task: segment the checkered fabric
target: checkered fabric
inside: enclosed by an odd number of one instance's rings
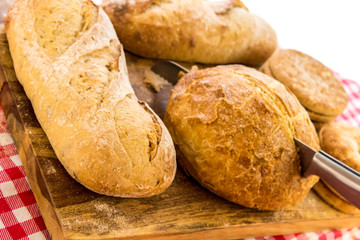
[[[346,89],[349,100],[349,101],[348,105],[343,114],[339,116],[336,120],[337,121],[341,121],[346,122],[354,126],[360,127],[360,84],[351,80],[345,79],[341,79],[341,81],[345,88]]]
[[[33,194],[29,186],[21,161],[19,157],[12,138],[6,125],[4,114],[0,105],[0,240],[16,239],[41,240],[50,239]]]
[[[17,239],[42,240],[50,238],[32,192],[27,181],[22,164],[18,155],[12,138],[6,125],[4,114],[0,105],[0,240]],[[315,232],[303,233],[247,239],[250,240],[344,240],[360,239],[360,226],[355,228],[336,230],[330,230]],[[349,97],[349,103],[347,108],[343,114],[337,118],[337,121],[344,121],[356,126],[360,127],[360,84],[347,79],[341,79]]]

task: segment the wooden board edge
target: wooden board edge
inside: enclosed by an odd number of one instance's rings
[[[303,222],[292,222],[259,224],[255,224],[250,228],[248,226],[234,226],[222,228],[208,229],[178,233],[167,233],[161,234],[145,235],[122,237],[108,237],[104,238],[98,237],[74,236],[66,240],[141,240],[173,240],[196,239],[208,240],[231,239],[235,239],[250,238],[271,236],[291,234],[300,233],[322,231],[327,230],[338,229],[337,226],[339,219],[321,219],[319,220],[310,220]],[[349,217],[340,221],[345,221],[344,228],[348,228],[360,226],[360,219],[355,217]],[[324,225],[329,226],[326,230]]]
[[[303,222],[291,222],[264,224],[255,224],[250,228],[247,226],[238,226],[223,228],[203,230],[185,233],[162,236],[148,236],[130,237],[125,239],[132,240],[137,240],[141,239],[146,240],[172,240],[195,239],[211,240],[226,239],[233,239],[250,238],[271,236],[301,233],[309,232],[324,231],[324,225],[329,226],[327,230],[338,229],[337,226],[339,219],[329,219],[323,220],[311,220]],[[360,218],[352,217],[340,220],[344,222],[344,228],[348,228],[360,226]]]
[[[43,179],[42,174],[34,153],[34,149],[29,149],[25,146],[31,146],[31,142],[28,135],[22,136],[16,134],[15,129],[23,127],[23,122],[17,109],[15,101],[9,88],[9,84],[6,79],[2,65],[0,63],[0,102],[3,109],[7,125],[14,140],[14,142],[23,166],[31,189],[33,193],[40,211],[44,220],[47,229],[52,239],[67,240],[64,235],[57,216],[51,201],[47,196],[50,196],[46,187],[39,188],[39,186],[45,186],[44,183],[42,185],[39,181]],[[29,160],[29,155],[32,158]]]

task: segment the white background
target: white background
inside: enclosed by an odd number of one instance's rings
[[[303,52],[315,58],[331,69],[337,72],[343,77],[354,80],[360,83],[360,0],[255,0],[243,0],[244,4],[249,8],[249,11],[265,19],[273,28],[277,33],[279,44],[281,48],[292,48]]]

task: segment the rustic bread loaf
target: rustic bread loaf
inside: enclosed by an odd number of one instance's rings
[[[262,209],[278,209],[287,207],[301,201],[318,179],[315,175],[308,178],[301,177],[301,165],[293,137],[297,138],[316,149],[319,149],[318,137],[305,109],[301,105],[295,96],[281,83],[253,69],[238,65],[228,65],[200,70],[194,69],[180,79],[178,83],[172,90],[164,121],[169,130],[178,149],[179,162],[183,168],[204,186],[213,192],[231,201],[247,207]]]
[[[103,10],[88,0],[16,0],[6,18],[6,32],[17,76],[32,104],[36,115],[50,142],[58,158],[72,177],[89,189],[102,194],[125,197],[144,197],[162,192],[170,185],[174,177],[176,168],[175,155],[172,139],[162,122],[146,104],[138,101],[129,82],[123,50],[110,21]]]
[[[137,0],[133,1],[125,0],[104,0],[102,5],[109,16],[125,49],[141,56],[151,58],[169,59],[182,61],[214,64],[235,63],[240,63],[252,65],[260,65],[270,56],[277,46],[277,41],[275,32],[263,19],[250,13],[240,0],[209,1],[205,0],[175,0],[171,1],[165,0]]]

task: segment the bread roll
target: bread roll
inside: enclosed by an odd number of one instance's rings
[[[277,41],[275,32],[263,19],[250,13],[240,0],[209,1],[205,0],[177,0],[171,1],[159,0],[104,0],[102,5],[113,23],[120,40],[124,45],[124,49],[144,57],[213,64],[240,63],[251,65],[260,65],[270,56],[277,46]]]
[[[334,122],[323,125],[319,132],[319,136],[321,149],[356,171],[360,172],[360,128],[358,128],[349,124],[340,122]],[[351,204],[331,187],[323,181],[319,181],[314,187],[314,189],[323,200],[335,208],[343,212],[351,214],[359,214],[360,210]]]
[[[320,131],[319,136],[321,148],[323,150],[348,166],[360,172],[360,128],[351,125],[346,123],[340,122],[335,122],[324,125]]]
[[[170,185],[174,177],[176,166],[174,149],[172,139],[162,122],[146,104],[138,101],[129,83],[123,50],[110,21],[104,11],[88,0],[16,0],[6,18],[6,32],[17,76],[31,102],[38,120],[45,132],[58,158],[72,177],[89,189],[101,194],[125,197],[144,197],[160,193]]]
[[[338,210],[345,213],[352,214],[360,214],[360,210],[355,207],[355,206],[351,204],[341,196],[333,189],[329,187],[326,183],[321,180],[319,182],[315,184],[313,188],[318,195],[328,204]]]
[[[228,65],[200,70],[194,69],[180,79],[178,83],[172,90],[164,121],[169,130],[178,149],[179,162],[184,169],[209,190],[231,201],[247,207],[261,209],[279,209],[287,207],[300,201],[305,197],[312,186],[319,180],[315,175],[308,178],[301,177],[301,167],[299,158],[293,138],[296,137],[315,149],[319,149],[318,137],[305,109],[301,105],[297,99],[284,85],[260,72],[240,65]]]
[[[348,101],[346,91],[339,80],[334,73],[320,62],[308,55],[296,50],[290,49],[278,49],[266,62],[260,69],[263,72],[279,81],[289,88],[296,96],[309,113],[310,118],[314,121],[316,125],[319,125],[331,122],[346,109]]]

